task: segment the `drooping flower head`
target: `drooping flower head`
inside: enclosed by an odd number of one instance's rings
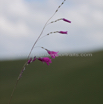
[[[47,50],[48,54],[53,58],[57,57],[59,55],[57,53],[59,52],[56,52]]]
[[[68,34],[68,32],[66,31],[59,31],[59,33],[64,34]]]
[[[38,58],[38,60],[43,62],[47,63],[48,66],[50,62],[51,63],[52,63],[51,59],[47,57],[42,57],[44,58]]]
[[[71,21],[64,18],[62,20],[66,22],[71,23]]]

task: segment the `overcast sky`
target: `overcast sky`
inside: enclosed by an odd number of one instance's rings
[[[68,31],[68,35],[64,34],[52,34],[44,38],[43,38],[37,42],[36,46],[41,46],[53,51],[57,51],[62,52],[64,51],[69,52],[79,52],[90,51],[94,50],[103,49],[103,0],[66,0],[65,2],[54,17],[53,17],[51,21],[53,21],[60,18],[65,18],[71,21],[72,23],[70,24],[66,22],[62,21],[59,21],[55,23],[48,25],[42,35],[45,35],[50,32],[55,31]],[[5,59],[23,57],[28,55],[31,49],[33,44],[39,35],[45,23],[52,15],[58,7],[62,2],[64,0],[0,0],[0,60]],[[45,52],[46,54],[45,50],[39,48],[35,48],[32,52],[31,56],[32,55],[40,54]]]

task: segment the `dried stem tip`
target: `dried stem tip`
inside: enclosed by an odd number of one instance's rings
[[[64,0],[61,4],[57,9],[55,12],[58,12],[59,8],[63,5],[66,0]]]

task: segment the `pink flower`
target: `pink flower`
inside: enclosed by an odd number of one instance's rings
[[[62,20],[66,22],[70,23],[72,22],[64,18]]]
[[[57,57],[59,55],[57,53],[59,52],[56,52],[47,50],[48,54],[53,58]]]
[[[52,63],[51,59],[47,57],[42,57],[44,58],[38,58],[38,60],[43,62],[47,63],[48,66],[50,62],[51,63]]]
[[[65,31],[59,31],[59,33],[63,34],[67,34],[69,32]]]
[[[31,57],[28,61],[27,65],[31,63],[32,62],[32,58]]]

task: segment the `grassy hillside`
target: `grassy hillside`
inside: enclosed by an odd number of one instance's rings
[[[61,57],[56,57],[58,58],[52,60],[52,64],[49,65],[51,66],[47,66],[44,62],[44,64],[36,60],[35,62],[28,66],[23,74],[23,75],[18,84],[14,94],[13,97],[11,104],[103,104],[103,51],[100,52],[92,53],[93,57],[65,57],[67,56]],[[19,73],[25,61],[26,60],[17,60],[13,61],[4,61],[0,62],[0,104],[9,104],[7,103],[9,99],[13,88]]]

